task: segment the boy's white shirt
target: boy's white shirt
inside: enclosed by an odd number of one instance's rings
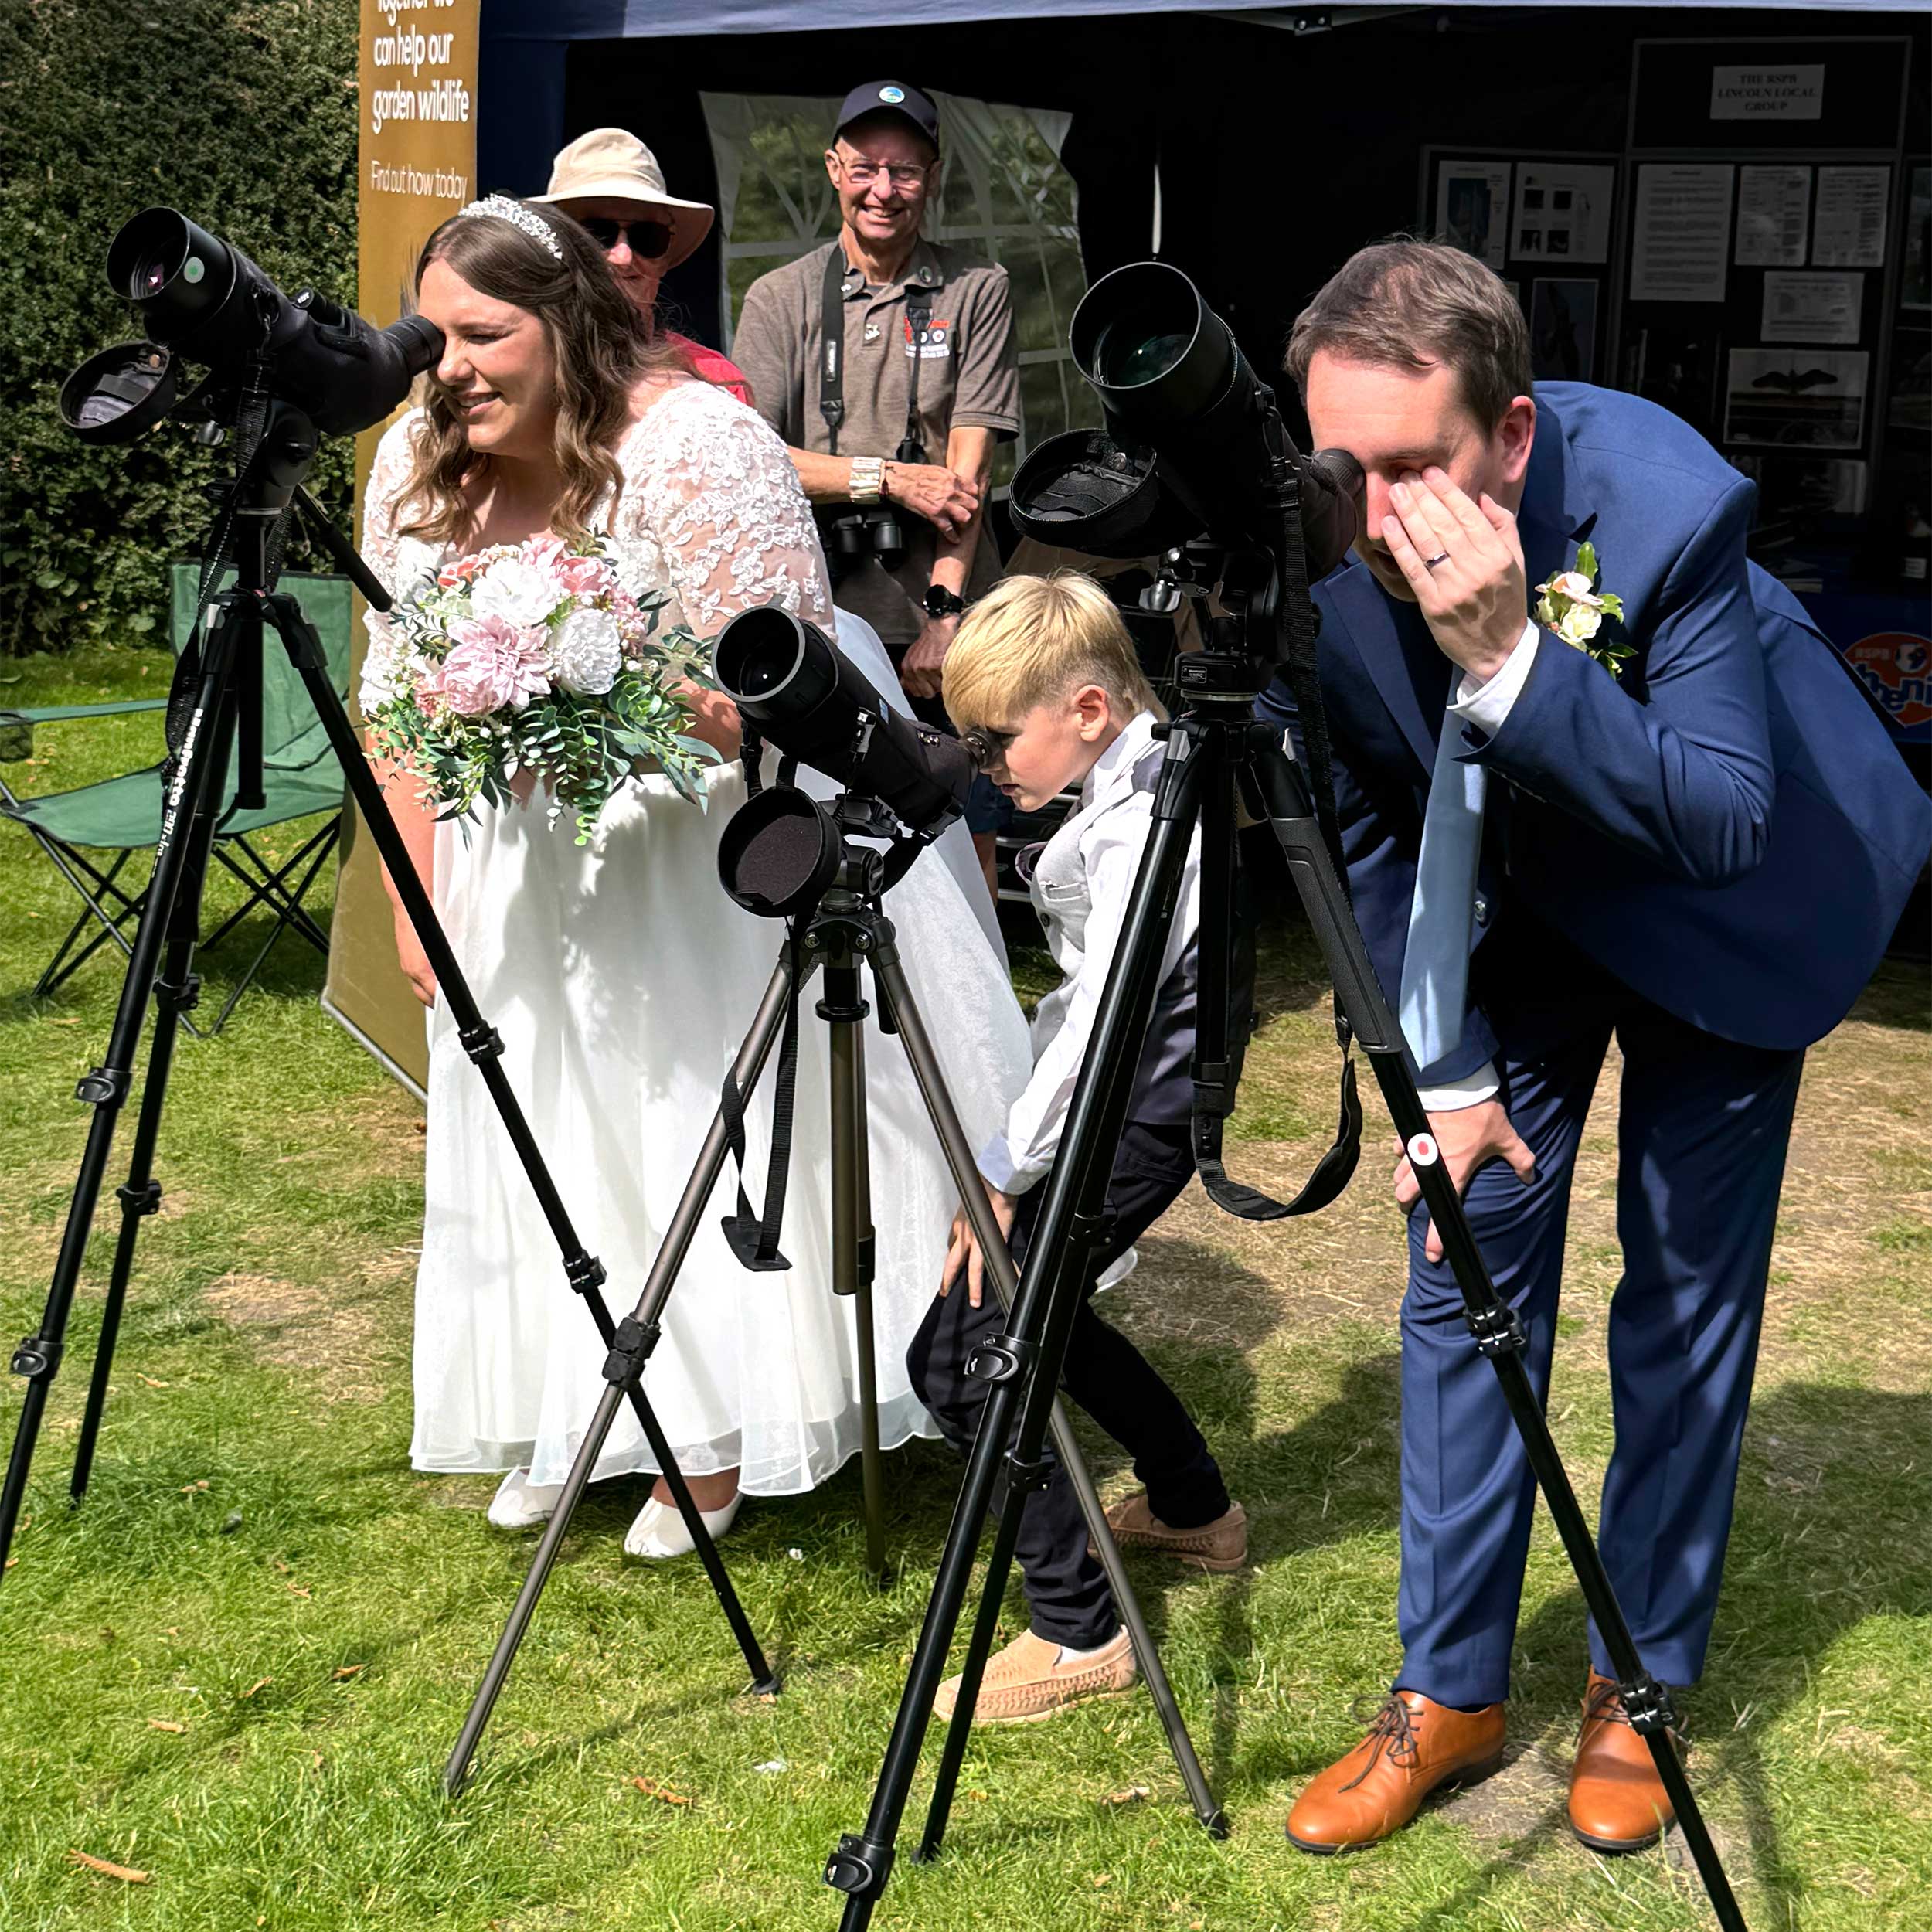
[[[1009,1195],[1026,1192],[1043,1178],[1053,1165],[1151,827],[1154,784],[1165,748],[1154,736],[1155,716],[1145,709],[1134,716],[1097,761],[1082,784],[1080,808],[1053,834],[1035,871],[1029,890],[1064,981],[1041,1001],[1032,1022],[1032,1075],[1009,1112],[1006,1127],[978,1153],[978,1167],[989,1184]],[[1199,837],[1197,829],[1190,843],[1159,975],[1163,985],[1180,961],[1199,925]],[[1077,936],[1056,913],[1045,881],[1070,873],[1084,884],[1087,908],[1083,930]]]

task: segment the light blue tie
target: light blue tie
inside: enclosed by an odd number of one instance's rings
[[[1459,1043],[1464,1028],[1469,953],[1486,784],[1486,770],[1478,762],[1460,762],[1457,755],[1463,749],[1461,719],[1447,712],[1440,736],[1427,804],[1400,988],[1398,1017],[1418,1069],[1428,1069]]]

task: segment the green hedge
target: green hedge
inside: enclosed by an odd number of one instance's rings
[[[155,642],[165,634],[166,559],[192,551],[208,519],[208,485],[224,473],[222,452],[202,450],[181,427],[165,424],[131,447],[83,447],[60,426],[56,404],[60,382],[90,352],[141,332],[105,284],[104,252],[121,223],[145,205],[167,203],[243,250],[291,294],[307,284],[352,304],[355,302],[357,7],[354,0],[0,0],[0,654],[66,648],[83,641]],[[348,517],[352,450],[348,439],[330,440],[309,488],[333,513]]]

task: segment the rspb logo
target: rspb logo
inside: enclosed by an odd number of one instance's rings
[[[1873,634],[1849,646],[1845,654],[1848,662],[1897,729],[1910,730],[1932,720],[1932,640],[1907,631]]]

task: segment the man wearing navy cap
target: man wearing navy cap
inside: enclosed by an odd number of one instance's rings
[[[760,412],[786,441],[825,536],[838,605],[869,621],[891,652],[909,697],[937,723],[943,663],[964,604],[989,587],[999,573],[995,546],[981,535],[994,446],[1019,430],[1019,383],[1007,274],[1001,266],[922,236],[941,169],[938,109],[927,95],[905,81],[880,80],[852,90],[842,105],[825,162],[842,216],[839,237],[759,279],[747,292],[732,350],[753,386]],[[879,553],[868,539],[852,555],[833,527],[896,506],[903,552]],[[985,864],[990,861],[997,801],[978,798],[967,814]],[[839,346],[835,377],[828,379],[827,335]]]

